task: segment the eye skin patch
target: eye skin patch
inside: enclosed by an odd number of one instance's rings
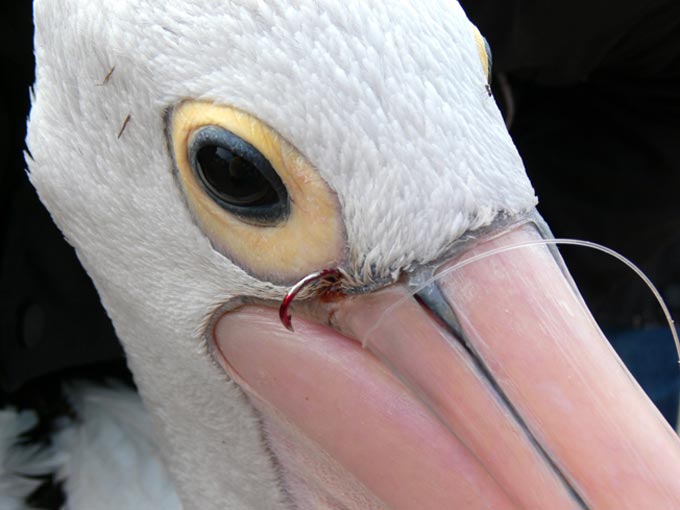
[[[339,265],[345,256],[344,231],[337,197],[311,164],[290,144],[268,126],[249,114],[228,106],[199,101],[186,101],[176,106],[171,114],[169,134],[179,182],[188,204],[198,224],[212,242],[215,248],[255,277],[275,283],[291,283],[316,270]],[[277,174],[257,178],[264,182],[275,180],[286,188],[278,194],[285,203],[285,213],[276,217],[276,221],[256,222],[247,217],[247,205],[239,205],[239,212],[215,199],[215,193],[209,193],[198,174],[196,159],[191,157],[194,135],[207,127],[227,132],[226,140],[239,139],[258,154],[255,163],[249,167],[251,174],[265,165]],[[241,154],[248,164],[249,154]],[[267,161],[262,164],[260,156]]]
[[[472,25],[476,44],[477,48],[483,68],[486,74],[486,79],[489,84],[491,80],[492,66],[492,61],[490,49],[488,43],[479,30],[476,26]]]

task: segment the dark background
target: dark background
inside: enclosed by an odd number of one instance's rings
[[[616,249],[640,265],[660,289],[677,318],[680,314],[680,4],[677,0],[597,0],[593,1],[463,0],[463,6],[488,39],[494,55],[494,92],[506,115],[512,116],[511,130],[541,201],[539,208],[557,236],[593,240]],[[125,373],[123,353],[89,280],[36,197],[26,177],[22,151],[29,100],[28,90],[33,78],[31,5],[25,2],[5,2],[0,9],[0,46],[3,74],[0,107],[0,404],[53,406],[50,392],[64,375]],[[668,405],[677,406],[677,364],[670,336],[659,332],[663,323],[657,306],[648,290],[620,264],[588,250],[564,248],[563,253],[596,316],[645,387],[662,387]],[[677,407],[667,409],[669,420],[677,415]]]

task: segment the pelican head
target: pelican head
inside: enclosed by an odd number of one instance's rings
[[[94,282],[124,347],[139,390],[153,417],[162,451],[187,509],[479,509],[678,508],[680,504],[680,451],[677,440],[607,347],[551,251],[540,247],[503,253],[446,273],[447,268],[476,253],[542,237],[534,193],[487,85],[489,57],[480,36],[457,3],[446,0],[367,2],[361,0],[104,2],[36,0],[35,5],[37,74],[28,134],[30,179]],[[280,324],[276,308],[290,287],[305,276],[328,269],[336,276],[306,288],[294,302],[292,333]]]

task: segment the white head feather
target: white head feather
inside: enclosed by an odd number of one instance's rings
[[[213,311],[234,296],[280,297],[285,289],[251,276],[213,248],[191,216],[175,178],[166,135],[166,111],[189,97],[237,107],[268,124],[308,159],[339,198],[345,230],[349,265],[364,277],[381,277],[434,259],[465,231],[488,225],[500,212],[515,216],[535,206],[535,196],[493,100],[485,92],[485,72],[478,57],[472,27],[457,3],[446,0],[369,2],[359,0],[268,3],[251,0],[225,1],[105,2],[37,0],[35,6],[37,74],[28,138],[31,180],[94,281],[125,348],[142,395],[153,412],[167,459],[187,508],[288,508],[254,413],[238,389],[213,362],[205,344],[202,326]],[[129,115],[129,122],[119,139],[120,127]],[[105,86],[102,78],[116,66]]]

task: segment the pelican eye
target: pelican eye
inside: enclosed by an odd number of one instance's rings
[[[184,100],[169,110],[167,135],[174,164],[174,175],[194,221],[216,250],[251,275],[270,282],[290,284],[319,269],[341,265],[345,257],[345,237],[343,220],[337,196],[306,157],[272,128],[256,117],[232,106],[197,100]]]
[[[231,132],[218,126],[206,126],[199,129],[192,135],[189,145],[189,159],[192,169],[200,184],[210,197],[224,209],[238,216],[243,220],[252,223],[270,225],[285,219],[288,213],[289,203],[287,191],[280,178],[267,159],[250,144]]]

